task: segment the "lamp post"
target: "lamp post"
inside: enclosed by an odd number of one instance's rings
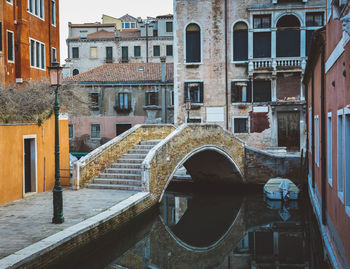
[[[189,118],[190,113],[189,115],[191,108],[191,100],[189,96],[185,99],[185,108],[187,112],[187,123],[190,123],[190,116]]]
[[[62,189],[60,182],[60,177],[59,144],[59,108],[58,89],[61,84],[62,80],[62,68],[58,62],[54,61],[48,68],[50,72],[50,78],[51,86],[55,87],[55,100],[54,104],[55,126],[55,185],[53,191],[53,214],[52,223],[59,224],[64,222],[63,210],[63,206]]]

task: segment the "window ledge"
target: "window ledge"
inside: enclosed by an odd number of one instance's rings
[[[154,105],[147,105],[142,108],[145,110],[159,110],[162,108],[160,106]]]
[[[341,202],[344,204],[344,192],[338,192],[338,196]]]
[[[350,219],[350,206],[345,206],[345,209],[346,213]]]
[[[102,138],[94,138],[90,137],[91,140],[100,140]]]
[[[173,110],[174,109],[174,105],[170,105],[172,106],[168,106],[167,109],[172,109]]]
[[[231,63],[235,64],[236,65],[244,65],[248,64],[248,60],[244,60],[246,61],[232,61]]]

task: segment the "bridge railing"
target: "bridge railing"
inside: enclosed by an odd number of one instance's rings
[[[244,172],[245,162],[244,158],[245,146],[244,142],[217,124],[183,124],[170,134],[149,152],[142,164],[142,186],[144,191],[150,191],[152,199],[160,199],[171,178],[183,160],[188,157],[188,154],[206,146],[213,148],[218,148],[227,155],[231,156],[235,156],[234,160],[237,168],[244,179]]]
[[[88,184],[89,183],[110,165],[125,154],[131,149],[142,141],[158,139],[163,139],[176,129],[172,124],[157,125],[145,124],[141,125],[139,124],[128,130],[122,134],[114,138],[74,163],[73,170],[73,188],[78,189]]]

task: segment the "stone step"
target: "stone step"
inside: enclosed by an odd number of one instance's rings
[[[139,163],[116,163],[112,164],[110,168],[115,169],[139,169],[141,168],[141,164]]]
[[[118,159],[117,161],[118,165],[119,163],[122,164],[122,163],[125,164],[140,164],[142,163],[144,159]]]
[[[89,183],[88,188],[97,189],[111,189],[120,190],[137,191],[142,191],[142,187],[141,186],[125,185],[106,184],[90,184]]]
[[[140,145],[156,145],[162,140],[149,140],[145,141],[142,141],[141,140]]]
[[[141,180],[124,179],[114,179],[100,178],[96,178],[95,180],[94,178],[93,184],[104,184],[121,185],[126,185],[141,186],[142,184]]]
[[[155,145],[137,145],[132,149],[137,150],[147,150],[147,151],[151,150],[154,146]]]
[[[146,155],[148,154],[150,150],[140,149],[131,149],[133,150],[129,150],[127,154],[137,154]]]
[[[117,179],[135,179],[141,180],[141,174],[126,174],[104,173],[100,173],[99,178]]]
[[[141,174],[142,169],[126,168],[107,168],[105,171],[105,173],[113,173],[118,174],[116,173],[125,174]]]
[[[125,154],[120,158],[123,159],[143,159],[145,158],[147,154]]]

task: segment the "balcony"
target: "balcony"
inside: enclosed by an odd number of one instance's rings
[[[304,70],[306,66],[306,58],[304,57],[282,57],[280,58],[271,58],[257,59],[253,59],[249,60],[248,69],[249,69],[249,73],[262,72],[260,73],[268,72],[272,72],[290,70],[290,71],[295,70]]]

